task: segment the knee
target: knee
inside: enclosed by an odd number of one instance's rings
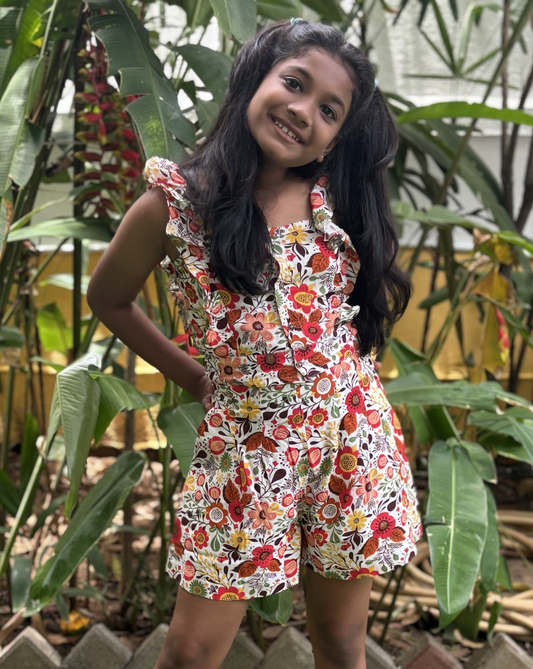
[[[154,669],[204,669],[208,664],[205,652],[201,647],[195,647],[193,644],[184,642],[170,646],[167,644],[163,647],[157,663]]]
[[[365,656],[365,647],[366,627],[355,625],[331,625],[327,623],[319,626],[319,631],[311,638],[314,652],[318,654],[326,660],[332,665],[341,669],[354,669],[359,666],[365,666],[361,663]]]

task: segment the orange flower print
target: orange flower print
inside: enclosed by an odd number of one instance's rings
[[[345,402],[348,410],[351,414],[363,413],[364,409],[364,398],[363,394],[359,388],[355,386],[350,392],[346,398]]]
[[[371,570],[368,568],[362,568],[359,570],[352,570],[349,575],[349,579],[371,578],[379,575],[379,572],[375,570]]]
[[[222,528],[223,525],[227,523],[227,518],[228,512],[223,506],[221,502],[214,502],[207,507],[205,513],[208,521],[211,527],[215,527]]]
[[[309,359],[313,354],[315,350],[315,345],[308,340],[304,338],[293,336],[291,342],[293,349],[294,357],[297,362]]]
[[[237,304],[240,300],[240,296],[230,291],[220,283],[216,283],[214,286],[214,290],[218,291],[218,295],[227,310],[236,309]]]
[[[324,522],[328,523],[332,523],[336,521],[340,513],[340,505],[337,501],[330,497],[320,508],[317,513],[318,517]]]
[[[276,518],[276,513],[269,510],[269,502],[262,502],[254,501],[255,509],[248,512],[248,517],[253,519],[252,528],[257,529],[263,526],[270,531],[273,527],[272,522],[270,522]]]
[[[241,325],[240,328],[245,332],[250,332],[250,341],[254,344],[260,337],[265,341],[269,342],[273,340],[274,336],[271,330],[275,329],[276,324],[272,322],[268,322],[265,320],[266,316],[264,313],[259,313],[255,314],[245,314],[244,316],[246,323]]]
[[[316,378],[311,389],[311,391],[316,398],[323,400],[332,395],[335,391],[335,385],[332,376],[326,372],[323,372]]]
[[[390,537],[394,529],[395,525],[395,518],[386,512],[378,514],[376,518],[372,521],[371,526],[372,531],[373,529],[373,537],[385,539]]]
[[[239,371],[239,367],[241,363],[240,357],[234,358],[227,357],[222,361],[218,363],[218,367],[221,372],[219,376],[220,381],[231,381],[235,379],[239,379],[243,377],[242,371]]]
[[[294,409],[287,419],[290,424],[295,428],[302,426],[305,421],[305,416],[301,408],[297,407],[299,408]]]
[[[342,450],[338,451],[335,461],[335,473],[347,480],[351,478],[355,475],[357,468],[357,449],[353,449],[349,446],[345,446]]]
[[[293,308],[301,310],[304,314],[309,314],[314,307],[314,301],[318,294],[306,284],[302,284],[299,286],[291,286],[288,297],[291,302],[292,302]]]
[[[313,193],[311,196],[311,204],[313,209],[317,209],[323,206],[324,202],[324,200],[321,195],[317,193]]]
[[[324,312],[322,323],[326,329],[326,334],[331,335],[335,328],[335,324],[339,317],[338,312]]]
[[[316,528],[308,537],[308,541],[309,545],[314,546],[314,545],[321,546],[325,545],[328,539],[328,535],[326,531],[321,529]]]
[[[363,496],[363,503],[368,504],[371,499],[376,500],[379,495],[376,489],[378,482],[382,477],[382,473],[378,475],[377,470],[373,468],[369,471],[368,477],[363,476],[359,476],[358,481],[359,486],[356,489],[356,496]]]

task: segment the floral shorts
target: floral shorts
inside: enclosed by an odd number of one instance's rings
[[[212,599],[235,600],[267,596],[297,584],[302,564],[328,578],[347,580],[380,575],[408,562],[416,553],[415,544],[422,532],[411,472],[403,450],[403,439],[398,419],[389,405],[370,359],[361,358],[357,365],[370,382],[366,388],[359,385],[360,374],[349,387],[325,391],[319,382],[248,389],[243,395],[221,386],[213,396],[213,404],[199,428],[193,460],[186,481],[168,560],[167,572],[189,592]]]

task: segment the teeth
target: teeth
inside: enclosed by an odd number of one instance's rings
[[[282,129],[282,131],[292,138],[294,139],[298,142],[300,142],[299,138],[286,127],[280,123],[276,120],[274,120],[275,124]]]

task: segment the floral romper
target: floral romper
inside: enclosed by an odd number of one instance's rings
[[[150,186],[161,186],[166,193],[170,216],[166,231],[181,255],[173,262],[167,256],[162,264],[174,280],[170,288],[179,295],[180,314],[186,330],[204,357],[206,372],[214,385],[211,407],[200,424],[168,560],[167,572],[191,593],[217,600],[249,599],[274,594],[298,583],[301,563],[328,578],[346,580],[379,575],[408,562],[416,553],[415,544],[422,532],[415,491],[398,419],[388,402],[370,356],[359,357],[355,330],[350,324],[360,307],[347,305],[361,263],[348,235],[334,223],[327,176],[319,179],[311,192],[312,219],[270,229],[275,268],[261,277],[266,293],[256,296],[233,293],[224,287],[209,265],[209,236],[184,196],[185,182],[176,164],[162,158],[150,158],[143,173]]]

